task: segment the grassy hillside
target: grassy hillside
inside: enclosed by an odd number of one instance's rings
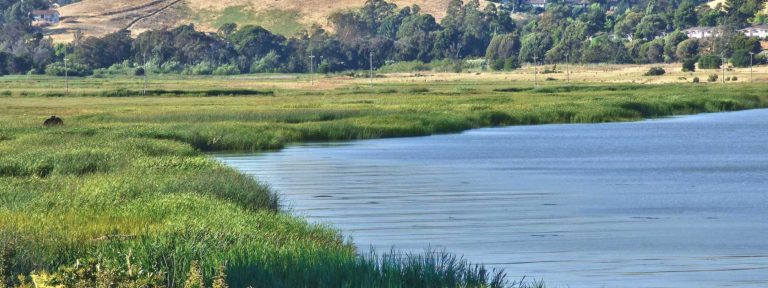
[[[134,0],[122,1],[100,0],[86,0],[58,9],[64,18],[60,24],[47,29],[56,41],[71,41],[73,32],[80,29],[86,36],[100,36],[129,26],[135,34],[146,30],[175,26],[181,24],[194,23],[205,30],[214,31],[224,23],[231,22],[243,25],[248,24],[261,25],[275,32],[289,36],[313,24],[327,25],[326,17],[335,11],[362,6],[366,0],[318,0],[314,1],[292,0],[232,0],[214,1],[192,0]],[[439,19],[444,15],[450,0],[393,0],[399,7],[419,5],[425,13],[433,14]]]

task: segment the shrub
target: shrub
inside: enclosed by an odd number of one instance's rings
[[[726,77],[725,80],[726,82],[731,81],[731,77]]]
[[[693,83],[700,83],[700,81],[699,77],[694,77],[693,79]]]
[[[328,74],[331,72],[331,68],[329,63],[327,60],[323,60],[318,64],[317,69],[318,73],[323,74]]]
[[[398,62],[388,63],[377,70],[381,73],[408,73],[416,71],[427,71],[431,69],[429,65],[424,63],[420,61],[402,61]]]
[[[503,59],[496,59],[491,62],[491,69],[495,71],[498,71],[505,70],[505,62],[507,62]]]
[[[266,55],[258,60],[253,62],[250,68],[250,73],[272,73],[279,72],[280,68],[280,62],[279,56],[275,51],[271,51]]]
[[[517,58],[515,57],[510,57],[509,59],[508,57],[504,63],[504,69],[508,71],[514,70],[520,68],[520,65]]]
[[[213,75],[236,75],[240,74],[240,70],[239,69],[236,65],[229,64],[225,64],[218,67],[213,71]]]
[[[463,71],[465,67],[464,66],[464,60],[447,59],[440,60],[434,61],[430,63],[434,71],[439,72],[450,72],[459,73]]]
[[[730,79],[733,81],[737,81],[738,79],[738,77],[734,76]]]
[[[718,80],[719,76],[716,74],[711,74],[712,75],[709,75],[707,80],[709,81],[707,82],[716,82]]]
[[[661,67],[652,67],[643,75],[648,76],[660,76],[666,74],[666,71]]]
[[[183,74],[190,75],[211,75],[213,72],[214,68],[212,64],[208,62],[202,62],[200,63],[195,65],[189,66],[184,69]]]
[[[70,76],[88,76],[93,74],[93,71],[86,65],[78,63],[67,63],[66,70],[66,74],[65,71],[65,66],[63,62],[58,62],[50,64],[46,67],[45,73],[46,75],[55,76],[65,76],[65,74]]]
[[[720,68],[722,64],[722,60],[719,56],[709,54],[711,55],[705,55],[701,56],[698,62],[699,69],[718,69]]]
[[[696,59],[694,58],[686,58],[688,59],[684,59],[682,65],[682,71],[685,72],[695,72],[696,70],[695,63],[696,65]]]
[[[134,69],[134,76],[144,76],[145,74],[145,69],[142,67],[136,67],[138,68]]]

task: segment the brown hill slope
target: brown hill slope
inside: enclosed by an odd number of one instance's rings
[[[241,24],[254,24],[263,26],[277,33],[291,35],[313,24],[327,25],[326,17],[335,11],[363,6],[365,0],[222,0],[215,1],[203,0],[131,0],[125,1],[103,0],[85,0],[81,2],[59,8],[62,18],[61,23],[48,28],[48,33],[58,42],[71,41],[75,31],[79,30],[86,36],[99,36],[125,28],[130,28],[134,34],[150,29],[157,29],[191,23],[202,29],[212,31],[224,23],[231,22]],[[390,0],[400,7],[418,4],[425,13],[430,13],[439,19],[444,15],[450,0]]]

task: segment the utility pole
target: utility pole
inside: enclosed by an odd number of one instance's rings
[[[372,49],[369,53],[370,72],[369,79],[370,77],[370,85],[372,88],[373,84],[373,54]]]
[[[565,54],[566,60],[566,69],[567,79],[567,83],[570,84],[570,79],[569,62],[569,53],[567,53]]]
[[[64,60],[65,76],[65,82],[66,90],[66,94],[69,95],[69,91],[68,76],[68,72],[67,59],[66,55],[63,60]]]
[[[725,79],[726,63],[725,52],[723,52],[722,55],[722,83],[724,84],[726,83]]]
[[[754,82],[753,81],[753,60],[754,52],[749,52],[750,56],[750,83]]]
[[[143,95],[146,96],[147,92],[147,86],[148,78],[147,74],[148,74],[147,64],[146,57],[146,53],[144,53],[143,58],[143,75],[144,80],[143,91]]]
[[[309,56],[310,60],[310,73],[311,85],[314,86],[314,63],[313,61],[315,57],[314,55],[311,55]]]
[[[537,61],[538,57],[537,56],[536,51],[534,51],[533,61],[534,69],[534,75],[535,87],[538,87],[537,72]]]

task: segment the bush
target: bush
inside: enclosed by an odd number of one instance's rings
[[[279,72],[280,68],[280,61],[279,56],[276,52],[272,51],[265,56],[258,60],[253,62],[250,68],[250,73],[272,73]]]
[[[734,76],[730,79],[733,81],[738,81],[738,77]]]
[[[707,80],[709,81],[707,82],[716,82],[718,80],[719,76],[716,74],[711,74],[712,75],[709,75]]]
[[[682,71],[685,72],[695,72],[696,70],[695,63],[696,65],[696,59],[694,58],[686,58],[688,59],[684,59],[682,65]]]
[[[183,71],[182,66],[178,61],[169,61],[161,64],[157,69],[158,70],[151,70],[153,73],[162,74],[179,73]]]
[[[434,71],[439,72],[450,72],[459,73],[463,71],[465,67],[464,66],[464,60],[447,59],[440,60],[434,61],[430,63]]]
[[[145,74],[145,69],[142,67],[138,67],[134,69],[134,76],[144,76]]]
[[[420,61],[401,61],[399,62],[395,62],[387,64],[378,69],[379,73],[408,73],[416,71],[427,71],[431,70],[430,66]]]
[[[731,57],[731,63],[736,67],[749,67],[751,59],[749,52],[749,51],[741,49],[742,50],[736,50]]]
[[[660,76],[666,74],[666,71],[661,67],[652,67],[643,75],[648,76]]]
[[[323,74],[328,74],[331,72],[331,68],[329,63],[327,60],[323,60],[318,66],[317,69],[318,73]]]
[[[195,65],[189,66],[184,69],[183,74],[188,75],[211,75],[213,72],[214,68],[212,64],[208,62],[202,62],[200,63]]]
[[[699,77],[694,77],[693,79],[693,83],[700,83],[700,81]]]
[[[504,69],[508,71],[511,71],[520,68],[520,65],[517,58],[515,57],[510,57],[509,59],[508,57],[504,63]]]
[[[711,55],[705,55],[701,56],[698,62],[699,69],[718,69],[722,66],[722,61],[721,57],[714,55],[709,54]]]
[[[66,74],[65,71],[65,67],[63,62],[58,62],[50,64],[46,67],[45,73],[46,75],[55,76],[65,76],[65,74],[70,76],[88,76],[93,74],[93,71],[86,65],[78,63],[67,63],[66,70]]]
[[[239,68],[235,65],[230,64],[226,64],[220,66],[213,71],[213,75],[221,75],[219,76],[228,75],[236,75],[240,74],[240,72]]]

